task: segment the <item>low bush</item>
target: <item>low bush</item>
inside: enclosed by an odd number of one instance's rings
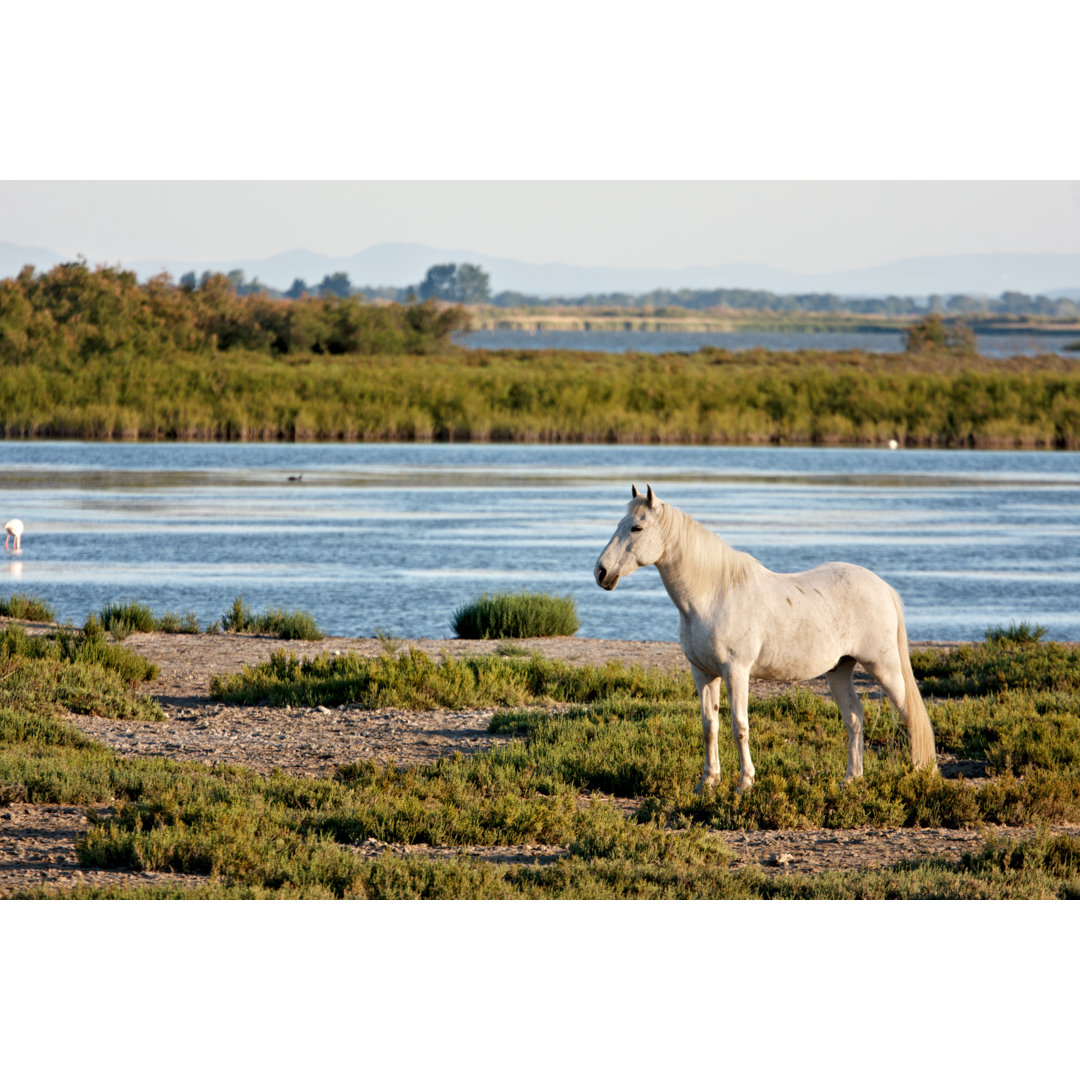
[[[129,601],[122,604],[114,603],[103,608],[100,613],[99,618],[102,627],[114,636],[117,641],[122,640],[134,631],[145,633],[154,631],[158,626],[158,621],[149,607],[136,601]]]
[[[668,674],[612,663],[599,667],[581,667],[538,657],[522,658],[486,656],[457,659],[445,656],[438,663],[425,652],[414,649],[403,655],[364,658],[354,652],[301,659],[282,650],[273,654],[267,662],[247,667],[234,675],[214,677],[210,685],[212,696],[232,704],[252,704],[322,706],[353,704],[369,708],[462,708],[494,705],[512,707],[540,702],[593,702],[615,695],[669,701],[694,699],[694,684],[687,673]]]
[[[581,627],[572,596],[559,597],[522,591],[517,593],[501,592],[490,598],[485,592],[479,600],[462,606],[453,616],[452,627],[457,637],[474,639],[543,637],[552,636],[572,636]]]
[[[196,634],[200,632],[197,616],[192,612],[188,612],[183,615],[167,611],[158,619],[157,630],[164,633],[189,634]]]
[[[298,610],[287,612],[281,609],[268,610],[254,615],[244,603],[241,596],[237,596],[229,610],[222,615],[220,627],[227,632],[234,632],[265,634],[288,640],[320,640],[326,636],[309,613]]]
[[[84,632],[66,626],[49,635],[29,635],[19,626],[9,626],[0,631],[0,661],[4,668],[4,677],[0,681],[0,710],[7,708],[27,709],[39,718],[52,717],[60,719],[65,711],[149,720],[162,719],[163,713],[159,706],[148,698],[134,695],[132,688],[157,676],[158,668],[152,662],[106,640],[99,624]]]
[[[1043,642],[1044,628],[1014,623],[1009,629],[993,628],[987,632],[983,643],[965,644],[951,650],[918,650],[912,653],[912,666],[925,694],[942,696],[984,695],[1014,689],[1029,691],[1074,691],[1080,689],[1080,646],[1072,643]]]
[[[159,619],[148,606],[136,601],[129,601],[123,604],[115,603],[103,608],[96,620],[101,628],[112,634],[117,641],[121,641],[132,632],[199,633],[200,629],[196,615],[191,611],[182,616],[174,612],[166,611]]]
[[[33,622],[55,622],[55,611],[48,603],[35,596],[28,596],[24,594],[13,593],[6,599],[0,597],[0,616]]]
[[[1000,626],[989,629],[985,635],[985,639],[988,643],[997,644],[1008,644],[1030,645],[1044,640],[1048,628],[1039,624],[1031,625],[1025,620],[1018,624],[1014,619],[1007,628]]]

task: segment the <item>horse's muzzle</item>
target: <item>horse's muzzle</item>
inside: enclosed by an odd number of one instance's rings
[[[597,584],[602,588],[608,591],[614,589],[619,579],[617,575],[613,575],[608,580],[608,573],[605,567],[598,562],[594,569],[594,572]]]

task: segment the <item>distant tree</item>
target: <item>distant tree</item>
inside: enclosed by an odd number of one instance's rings
[[[497,294],[494,298],[494,304],[501,307],[517,307],[540,306],[545,302],[539,297],[514,291],[504,291]]]
[[[987,310],[987,303],[982,299],[965,295],[953,295],[948,298],[945,305],[947,311],[959,313],[981,312]]]
[[[242,269],[234,269],[227,274],[227,278],[234,290],[239,291],[244,284],[245,279],[245,275]]]
[[[435,265],[429,268],[423,281],[416,289],[416,293],[421,301],[432,299],[453,300],[452,294],[457,268],[455,263]]]
[[[298,299],[309,290],[305,280],[297,278],[293,282],[289,289],[284,294],[285,297],[291,299]]]
[[[338,296],[342,298],[348,298],[352,292],[352,288],[348,274],[344,272],[337,272],[333,274],[326,274],[318,287],[320,294],[325,295],[329,294]]]
[[[456,303],[481,303],[490,301],[489,275],[475,264],[458,264],[450,263],[433,266],[428,270],[424,280],[417,288],[417,294],[422,301],[433,299]]]
[[[394,286],[363,286],[355,288],[354,295],[359,294],[370,300],[386,300],[401,303],[405,302],[409,290]]]
[[[457,269],[453,301],[461,303],[485,303],[490,301],[490,295],[489,275],[476,265],[467,263],[462,265]]]
[[[1007,291],[1002,293],[998,302],[995,306],[998,311],[1008,314],[1022,314],[1030,311],[1032,304],[1032,298],[1027,294],[1016,291]]]
[[[179,286],[184,290],[188,292],[193,292],[197,286],[197,277],[193,270],[183,274],[179,280]]]
[[[976,353],[976,340],[973,331],[961,322],[948,323],[936,312],[930,314],[907,329],[905,352],[916,353],[926,350],[943,350],[957,354],[970,355]]]

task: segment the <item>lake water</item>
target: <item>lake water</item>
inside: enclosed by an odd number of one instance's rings
[[[737,352],[757,348],[781,351],[794,351],[806,349],[838,351],[857,350],[875,353],[900,353],[906,348],[904,335],[894,332],[839,333],[721,332],[700,333],[565,331],[483,330],[455,336],[455,342],[472,348],[495,349],[563,349],[620,353],[631,351],[648,353],[692,352],[709,345]],[[1065,346],[1080,340],[1080,331],[1064,334],[978,334],[976,338],[978,353],[990,357],[1045,354],[1076,355],[1065,350]]]
[[[203,626],[219,618],[239,593],[251,610],[302,608],[328,632],[355,636],[448,637],[454,611],[486,591],[530,589],[575,597],[584,636],[675,641],[678,620],[654,569],[642,570],[608,594],[593,584],[592,566],[626,506],[631,484],[651,482],[658,493],[776,571],[796,571],[830,559],[866,564],[896,586],[905,600],[912,639],[980,639],[988,627],[1023,620],[1044,624],[1056,639],[1080,640],[1080,453],[842,449],[432,444],[185,444],[0,442],[0,520],[18,516],[27,525],[21,555],[4,554],[0,594],[35,593],[76,625],[108,603],[135,599],[156,611],[195,612]]]

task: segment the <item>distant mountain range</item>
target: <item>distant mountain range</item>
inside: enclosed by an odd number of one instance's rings
[[[957,294],[999,296],[1004,290],[1080,300],[1080,255],[1030,254],[957,255],[906,259],[862,269],[824,273],[797,273],[755,263],[734,263],[676,268],[646,268],[581,267],[562,263],[535,264],[462,249],[442,249],[419,244],[379,243],[351,256],[328,256],[300,248],[267,258],[200,262],[166,259],[137,261],[124,265],[143,279],[166,270],[176,279],[188,272],[242,270],[249,281],[256,278],[269,287],[285,290],[298,278],[310,286],[319,283],[325,275],[344,271],[354,286],[408,286],[421,282],[430,266],[442,263],[474,263],[489,274],[492,294],[508,290],[543,297],[620,292],[636,294],[659,289],[758,289],[780,294],[830,293],[851,297],[952,295]],[[0,242],[0,277],[14,276],[26,263],[44,271],[65,259],[55,252]]]

